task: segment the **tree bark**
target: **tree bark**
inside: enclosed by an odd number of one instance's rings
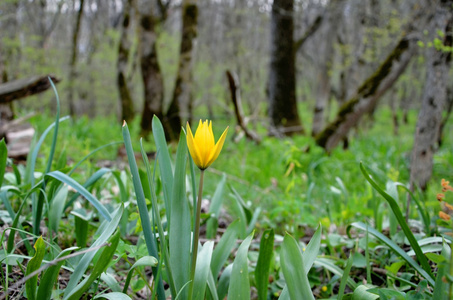
[[[140,39],[139,43],[141,56],[140,61],[142,76],[144,87],[144,106],[140,125],[142,134],[146,137],[151,132],[152,126],[152,119],[155,114],[161,121],[164,115],[163,112],[163,104],[164,88],[162,75],[158,61],[156,45],[157,36],[155,30],[155,20],[150,7],[146,11],[141,11],[140,22]]]
[[[297,109],[296,89],[295,56],[294,38],[293,35],[294,28],[293,11],[294,0],[274,0],[272,7],[271,28],[270,67],[268,86],[268,98],[269,106],[268,113],[270,120],[269,134],[277,136],[287,135],[291,135],[295,133],[305,133]]]
[[[364,81],[358,89],[355,96],[342,105],[335,120],[328,125],[325,129],[316,136],[316,143],[330,152],[340,141],[346,138],[351,128],[357,126],[362,116],[373,108],[385,92],[390,89],[404,71],[414,54],[417,48],[415,39],[407,37],[407,35],[402,37],[396,46],[385,60],[371,76]]]
[[[84,10],[84,4],[85,0],[80,0],[80,4],[78,12],[77,11],[76,21],[73,32],[72,41],[72,46],[70,64],[69,83],[68,96],[69,112],[71,116],[75,116],[76,110],[74,100],[74,95],[75,91],[74,89],[77,76],[77,72],[76,65],[78,57],[78,39],[80,32],[81,22]]]
[[[131,19],[132,0],[126,0],[124,3],[123,14],[123,18],[121,30],[121,35],[119,44],[118,48],[117,71],[117,84],[119,92],[120,100],[120,113],[121,117],[119,121],[124,120],[127,122],[131,121],[134,117],[134,107],[132,97],[129,88],[127,79],[127,75],[128,63],[130,51],[131,43],[128,37]]]
[[[410,175],[411,186],[417,185],[424,190],[432,174],[433,160],[433,156],[438,147],[438,142],[442,119],[442,113],[446,105],[448,75],[450,67],[451,57],[451,52],[437,47],[428,47],[426,54],[426,81],[425,81],[422,104],[418,118],[413,147]],[[439,37],[436,32],[441,29],[444,34],[442,42],[444,46],[452,47],[452,37],[453,13],[452,9],[453,1],[436,1],[435,8],[435,12],[430,25],[430,36],[432,40]]]
[[[191,97],[192,77],[192,62],[194,45],[197,34],[197,30],[198,8],[196,4],[190,0],[186,0],[183,2],[182,23],[182,31],[179,64],[172,100],[169,109],[166,114],[167,130],[169,130],[168,135],[171,140],[178,140],[182,125],[183,119],[185,119],[190,122],[192,119],[192,101]]]
[[[314,108],[312,128],[311,136],[315,136],[323,129],[326,119],[326,110],[331,93],[331,81],[329,73],[334,57],[334,38],[336,34],[336,29],[338,25],[338,20],[340,20],[340,10],[341,6],[337,5],[337,2],[332,1],[325,12],[325,18],[327,22],[325,22],[320,30],[320,34],[322,34],[322,42],[321,42],[319,55],[323,58],[317,71],[318,84],[316,92],[316,103]]]

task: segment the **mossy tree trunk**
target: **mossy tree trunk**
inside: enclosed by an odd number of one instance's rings
[[[129,38],[131,20],[132,0],[126,0],[124,3],[125,5],[123,9],[123,18],[122,23],[120,40],[118,48],[117,71],[117,84],[119,92],[120,104],[120,121],[124,120],[127,122],[131,121],[134,117],[134,107],[132,98],[127,79],[127,74],[129,57],[131,45],[131,42]]]
[[[363,82],[358,89],[355,96],[350,99],[340,107],[339,111],[334,121],[327,125],[316,137],[316,143],[330,152],[341,141],[346,138],[349,132],[352,128],[357,126],[363,115],[369,112],[373,109],[383,94],[390,89],[404,71],[416,51],[417,47],[415,39],[403,36],[392,51],[385,60],[372,75]]]
[[[332,66],[334,55],[334,38],[336,34],[336,31],[339,26],[339,20],[341,20],[340,10],[341,6],[335,1],[332,1],[327,8],[324,18],[327,20],[322,25],[319,34],[322,34],[322,43],[319,48],[319,55],[323,58],[317,72],[318,86],[316,92],[316,102],[313,113],[312,132],[311,131],[312,136],[316,136],[324,127],[326,120],[326,112],[330,96],[331,96],[331,79],[329,74]]]
[[[152,119],[155,114],[159,119],[163,120],[163,106],[164,88],[162,75],[158,61],[156,45],[157,37],[155,28],[156,22],[149,3],[147,8],[141,10],[140,23],[140,39],[139,43],[140,51],[140,61],[144,91],[144,104],[140,126],[141,128],[141,132],[145,137],[151,132],[152,126]]]
[[[277,136],[288,135],[304,132],[297,108],[296,89],[295,55],[294,30],[294,22],[293,18],[294,10],[294,0],[274,0],[272,7],[271,24],[270,68],[267,91],[269,104],[268,113],[270,120],[269,134]]]
[[[451,52],[442,49],[442,47],[428,47],[426,53],[426,78],[422,100],[422,104],[418,118],[413,147],[410,176],[411,185],[415,184],[424,190],[432,174],[433,160],[433,156],[438,147],[439,136],[442,122],[442,113],[446,107],[447,101],[447,84],[449,80],[449,74],[451,58]],[[435,11],[432,17],[429,32],[430,40],[441,38],[444,46],[452,47],[452,43],[453,13],[452,9],[453,1],[447,1],[434,1],[433,6]],[[443,31],[443,37],[438,34],[439,30]]]
[[[82,18],[84,10],[84,4],[85,0],[80,0],[79,7],[76,18],[76,22],[74,28],[72,38],[72,45],[70,61],[69,81],[68,97],[69,111],[70,115],[73,116],[76,114],[76,110],[74,98],[75,90],[74,91],[75,83],[77,79],[77,70],[76,66],[78,57],[78,38],[80,33],[81,23]]]
[[[192,118],[192,76],[192,60],[195,40],[197,36],[197,30],[198,8],[196,4],[191,0],[184,0],[182,10],[182,32],[180,50],[179,66],[171,103],[166,115],[167,130],[169,130],[167,138],[174,140],[178,140],[183,120],[190,122]]]

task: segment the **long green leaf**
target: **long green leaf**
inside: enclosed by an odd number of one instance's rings
[[[107,168],[102,168],[98,170],[95,173],[89,177],[83,185],[84,188],[86,189],[93,185],[94,184],[106,174],[106,173],[111,172],[111,170]],[[80,196],[80,193],[78,192],[74,194],[65,206],[65,210],[66,209],[71,206],[74,201]]]
[[[291,299],[314,299],[305,269],[302,254],[298,244],[294,238],[288,234],[286,234],[283,241],[280,254],[281,267],[283,272],[288,289],[289,294]]]
[[[140,144],[142,157],[146,170],[147,176],[147,180],[151,193],[151,197],[153,217],[155,221],[155,226],[157,227],[158,231],[160,237],[164,237],[165,235],[162,224],[160,216],[159,207],[157,203],[157,197],[156,192],[154,186],[154,181],[157,161],[155,161],[154,169],[154,173],[151,173],[150,165],[145,151],[143,146],[142,139],[140,139]],[[170,290],[173,297],[176,297],[177,293],[169,260],[169,256],[166,238],[161,238],[157,242],[156,238],[156,245],[159,241],[160,244],[161,254],[167,270],[167,274],[168,282],[170,286]]]
[[[4,175],[6,170],[7,158],[7,149],[6,144],[4,138],[2,138],[0,142],[0,187],[2,186]]]
[[[100,234],[100,235],[92,244],[89,249],[92,249],[101,245],[105,243],[111,236],[115,231],[123,214],[124,208],[122,204],[113,214],[112,221],[104,220],[95,235]],[[64,295],[65,299],[71,291],[75,288],[77,284],[84,274],[94,257],[96,253],[94,250],[89,252],[85,253],[78,263],[66,287]]]
[[[64,208],[64,205],[68,195],[68,187],[64,184],[55,195],[50,205],[49,206],[49,212],[48,216],[49,220],[49,225],[50,229],[54,231],[56,233],[58,233],[58,231],[60,220],[62,216]]]
[[[206,299],[211,300],[219,300],[218,294],[217,293],[216,283],[215,282],[214,277],[212,274],[212,272],[209,272],[207,282],[208,289],[207,292]]]
[[[318,227],[318,228],[312,237],[304,252],[302,253],[304,265],[304,268],[307,275],[312,266],[318,255],[320,247],[322,235],[322,228],[321,223]]]
[[[97,299],[104,298],[110,300],[131,300],[131,298],[127,295],[123,293],[119,292],[110,292],[112,293],[101,294],[94,297],[93,299]]]
[[[365,169],[362,163],[360,163],[360,168],[364,176],[367,180],[384,198],[389,204],[391,208],[411,246],[415,252],[417,258],[425,272],[425,279],[429,280],[434,281],[434,277],[431,271],[431,268],[417,241],[414,236],[406,222],[396,201],[392,197],[382,190],[379,186],[371,177]]]
[[[162,125],[158,117],[154,116],[152,120],[152,129],[155,142],[157,147],[159,166],[163,188],[165,205],[166,209],[167,220],[170,220],[171,206],[171,202],[170,198],[172,193],[173,183],[173,174],[170,156],[166,142],[164,130]]]
[[[127,155],[132,177],[132,179],[136,196],[138,209],[147,248],[149,255],[155,257],[156,259],[159,257],[156,244],[154,235],[152,231],[152,228],[144,194],[135,158],[134,152],[132,146],[130,135],[126,122],[124,122],[122,130]],[[162,280],[163,279],[159,278],[157,284],[157,290],[158,300],[165,300],[165,292]],[[152,267],[153,274],[158,274],[158,267]]]
[[[28,262],[26,271],[25,275],[28,275],[40,268],[42,262],[45,254],[45,250],[46,246],[41,236],[36,241],[34,247],[36,252],[32,259]],[[36,275],[26,281],[25,286],[27,294],[27,298],[32,300],[36,299],[38,275]]]
[[[226,266],[221,275],[219,281],[217,288],[217,298],[220,299],[224,299],[228,292],[231,275],[233,267],[233,264],[228,264],[230,265]]]
[[[169,245],[170,263],[173,277],[176,289],[178,293],[189,280],[191,237],[191,216],[188,202],[186,196],[185,180],[186,176],[187,148],[185,134],[181,131],[176,157],[175,171],[170,205],[171,209],[169,235]],[[188,299],[188,289],[181,294],[182,299]],[[198,255],[196,253],[192,255]]]
[[[203,246],[201,250],[199,251],[198,256],[195,274],[194,282],[194,286],[192,298],[194,300],[205,300],[205,294],[208,277],[210,270],[210,266],[214,244],[214,241],[207,241]]]
[[[61,267],[64,263],[64,259],[55,264],[51,265],[44,273],[40,280],[40,282],[37,294],[37,299],[42,300],[47,300],[51,299],[52,291],[55,284],[58,278],[59,272]],[[76,247],[72,247],[62,251],[57,257],[57,259],[65,256],[69,254],[73,250],[77,249]]]
[[[54,178],[64,183],[65,183],[73,188],[79,193],[85,197],[97,210],[106,220],[111,221],[112,219],[109,212],[107,210],[98,200],[79,183],[67,175],[59,171],[52,171],[54,172],[47,173],[46,176],[49,176]]]
[[[240,245],[233,263],[233,267],[230,279],[230,282],[228,290],[228,300],[250,300],[250,287],[247,255],[254,233],[251,233]]]
[[[217,245],[214,250],[212,259],[211,264],[211,270],[214,278],[216,278],[231,252],[236,245],[236,239],[238,238],[241,226],[242,221],[238,219],[230,224]]]
[[[406,254],[407,253],[391,240],[381,233],[375,229],[368,226],[368,233],[373,235],[387,245],[391,250],[395,252],[399,255],[428,281],[430,285],[434,286],[434,281],[432,277],[416,262],[412,258]],[[361,222],[355,222],[349,225],[362,230],[367,230],[367,225]]]
[[[33,186],[34,184],[34,175],[36,162],[40,148],[45,138],[52,128],[54,127],[58,128],[58,124],[63,121],[70,117],[62,117],[64,118],[58,119],[47,128],[43,133],[31,152],[30,161],[27,158],[27,165],[26,182]],[[44,194],[40,193],[37,200],[35,194],[32,195],[33,215],[33,232],[35,235],[39,235],[40,221],[41,223],[43,205],[44,203],[43,195]],[[53,153],[52,155],[48,158],[53,158]],[[49,166],[49,160],[46,171]],[[43,188],[45,186],[43,180]]]
[[[269,276],[270,267],[274,251],[274,229],[267,229],[263,234],[261,238],[258,258],[257,263],[255,270],[255,278],[258,295],[258,299],[265,300],[267,299],[268,290]]]
[[[90,275],[86,278],[69,293],[64,299],[71,300],[79,300],[83,294],[90,286],[106,269],[109,265],[112,259],[116,249],[119,243],[120,237],[120,232],[118,229],[115,234],[109,240],[109,246],[103,248],[99,250],[100,254],[99,258],[94,267]]]

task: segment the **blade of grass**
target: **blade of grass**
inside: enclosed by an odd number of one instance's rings
[[[430,274],[425,271],[419,264],[406,254],[407,253],[391,240],[381,233],[375,229],[368,226],[368,232],[380,240],[385,244],[393,251],[399,255],[410,265],[418,272],[428,281],[430,285],[434,286],[434,281]],[[367,225],[361,222],[353,222],[348,229],[348,233],[351,226],[366,231],[367,229]]]
[[[425,272],[428,276],[428,278],[425,277],[425,279],[433,281],[434,277],[431,271],[431,268],[417,241],[412,233],[403,216],[400,210],[396,201],[389,195],[383,191],[371,177],[364,167],[362,163],[360,163],[360,168],[363,174],[366,179],[384,198],[389,204],[391,208],[411,246],[415,252],[417,258]]]
[[[149,255],[155,257],[157,260],[159,256],[155,239],[152,229],[148,211],[144,194],[138,171],[138,168],[135,160],[135,156],[133,150],[129,130],[125,121],[123,124],[122,132],[128,159],[131,172],[134,189],[136,194],[137,202],[138,209],[147,248]],[[160,277],[157,283],[156,281],[157,289],[157,295],[159,300],[165,300],[165,292],[162,280]],[[158,274],[158,267],[152,267],[153,274]]]
[[[343,297],[347,281],[348,277],[349,279],[349,275],[352,265],[353,261],[353,257],[352,252],[351,252],[345,269],[342,277],[341,280],[338,293],[337,299],[342,299]]]
[[[0,142],[0,187],[2,186],[4,175],[6,170],[7,160],[7,149],[6,144],[4,138],[2,138]]]

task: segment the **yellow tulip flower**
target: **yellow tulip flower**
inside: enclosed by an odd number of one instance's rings
[[[201,170],[205,170],[207,168],[216,160],[219,155],[224,143],[228,129],[228,126],[225,130],[218,141],[215,144],[214,136],[212,128],[212,122],[207,120],[203,123],[200,119],[198,127],[195,133],[195,136],[193,135],[189,124],[187,122],[187,143],[189,150],[194,162]]]

